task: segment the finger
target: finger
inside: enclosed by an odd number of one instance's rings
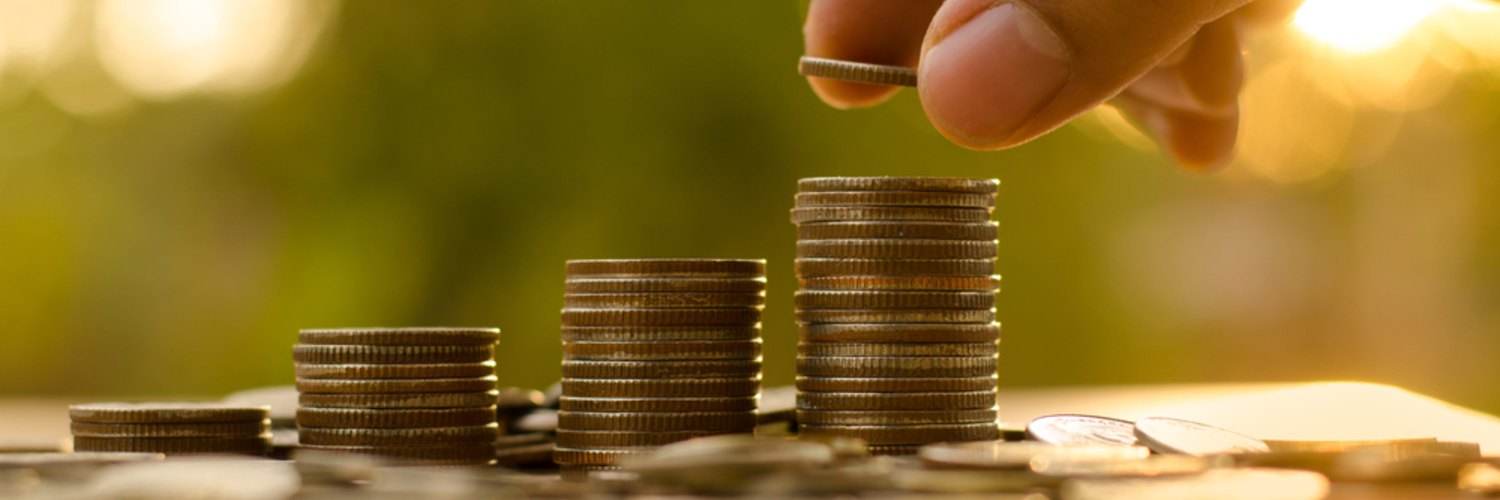
[[[1119,93],[1169,55],[1204,24],[1217,19],[1249,0],[1012,0],[949,0],[939,9],[924,41],[918,85],[925,110],[937,128],[956,143],[978,149],[996,149],[1018,145],[1052,130]]]
[[[933,15],[943,0],[813,0],[804,29],[806,55],[816,57],[889,65],[913,67],[917,65],[922,41]],[[854,108],[872,106],[884,101],[897,91],[899,87],[858,83],[810,77],[809,82],[817,95],[830,105],[840,108]]]
[[[1230,19],[1221,19],[1203,27],[1192,40],[1191,47],[1175,65],[1153,69],[1129,87],[1128,92],[1131,96],[1164,107],[1205,115],[1220,115],[1232,108],[1236,102],[1243,77],[1243,67],[1235,25]]]
[[[1225,112],[1214,115],[1206,115],[1174,109],[1129,98],[1119,100],[1126,109],[1137,117],[1179,165],[1188,170],[1201,171],[1211,171],[1220,169],[1232,159],[1238,128],[1238,110],[1237,106]]]

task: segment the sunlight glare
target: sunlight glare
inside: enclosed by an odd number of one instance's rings
[[[1395,45],[1416,25],[1443,6],[1443,0],[1309,0],[1303,4],[1294,17],[1294,24],[1303,32],[1317,40],[1347,51],[1360,53],[1377,51]]]

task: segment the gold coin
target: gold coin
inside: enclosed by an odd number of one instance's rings
[[[468,408],[494,406],[498,397],[497,391],[481,392],[450,393],[334,394],[299,394],[299,406],[304,407],[369,409],[436,408]]]
[[[299,443],[306,445],[346,446],[428,446],[442,444],[484,443],[493,444],[499,435],[498,428],[494,423],[482,426],[373,429],[369,428],[335,428],[303,427],[299,428]]]
[[[982,441],[999,440],[998,424],[992,422],[987,423],[877,426],[873,425],[818,425],[800,424],[799,436],[812,437],[845,437],[862,439],[868,443],[879,444],[923,444],[943,442]]]
[[[996,241],[998,237],[998,222],[959,223],[945,222],[899,221],[850,221],[842,222],[804,223],[797,226],[797,237],[799,241],[809,241],[833,239],[919,239]]]
[[[624,412],[705,412],[756,411],[758,400],[757,396],[715,397],[674,397],[652,398],[602,397],[585,397],[563,396],[560,400],[560,408],[565,411]]]
[[[878,343],[844,342],[833,343],[827,342],[803,342],[798,344],[798,356],[811,358],[822,357],[938,357],[953,358],[982,357],[992,360],[998,353],[998,342],[958,343]]]
[[[645,361],[730,359],[747,360],[759,359],[761,355],[761,341],[693,341],[671,342],[564,342],[563,347],[564,359],[625,360]]]
[[[264,455],[268,452],[271,444],[269,432],[261,435],[224,437],[150,437],[108,437],[74,436],[74,452],[125,452],[175,454],[199,454],[214,453]]]
[[[930,277],[918,276],[896,277],[852,276],[829,276],[799,279],[799,288],[806,291],[823,290],[862,291],[961,291],[996,292],[1000,290],[1000,276],[976,277]]]
[[[486,377],[436,379],[384,379],[362,380],[327,379],[297,379],[296,386],[299,391],[305,393],[363,394],[480,392],[494,390],[498,387],[494,375]]]
[[[259,436],[270,431],[270,419],[259,421],[198,423],[170,424],[131,424],[71,422],[71,432],[73,436],[102,437],[152,437],[169,438]]]
[[[812,222],[855,221],[924,221],[947,222],[985,222],[991,219],[990,210],[981,208],[894,207],[811,207],[791,209],[791,223],[798,224]]]
[[[804,325],[817,324],[886,323],[978,323],[982,324],[995,322],[994,309],[797,309],[795,313],[797,322]]]
[[[997,368],[996,358],[992,356],[976,357],[798,357],[797,362],[797,375],[820,377],[924,378],[985,377],[995,375]]]
[[[495,406],[473,408],[421,408],[399,409],[364,409],[300,407],[297,411],[297,423],[299,427],[387,428],[449,427],[485,426],[496,422]]]
[[[851,259],[799,258],[795,260],[796,275],[800,278],[827,276],[990,276],[995,272],[993,259]]]
[[[665,293],[656,293],[616,293],[568,294],[564,296],[564,307],[571,308],[603,309],[614,308],[708,308],[749,307],[758,308],[764,305],[765,297],[763,293],[706,293],[702,292],[684,293],[677,292]]]
[[[874,64],[804,56],[799,59],[798,71],[802,76],[848,81],[877,85],[916,87],[918,80],[915,68]]]
[[[999,340],[1001,327],[999,323],[977,324],[935,324],[820,324],[799,326],[800,340],[804,342],[994,342]]]
[[[825,191],[798,193],[795,198],[795,207],[841,206],[906,206],[994,208],[994,195],[986,194],[928,191]]]
[[[388,345],[323,345],[303,344],[293,346],[293,361],[298,363],[321,364],[421,364],[444,363],[477,363],[491,361],[493,357],[493,345],[442,345],[420,346]]]
[[[741,341],[760,340],[761,330],[757,323],[753,325],[697,326],[668,326],[562,327],[561,336],[563,342],[657,342],[680,341]]]
[[[494,460],[496,451],[492,443],[470,443],[432,446],[346,446],[302,445],[299,449],[379,456],[389,460],[394,460],[403,465],[487,464]]]
[[[554,461],[561,465],[616,465],[620,457],[642,455],[652,452],[649,450],[592,450],[564,448],[560,447],[554,450]]]
[[[887,239],[827,239],[825,240],[802,240],[797,243],[797,257],[818,258],[904,259],[908,258],[929,259],[988,259],[998,257],[998,245],[997,241],[966,240],[906,239],[901,240]]]
[[[419,328],[361,328],[339,329],[304,329],[299,332],[299,341],[304,344],[392,345],[490,345],[498,342],[500,331],[496,328],[417,327]]]
[[[746,308],[684,309],[624,309],[620,308],[600,309],[562,309],[562,325],[567,326],[654,326],[677,325],[753,325],[760,322],[761,312],[758,308]]]
[[[766,288],[765,278],[600,278],[598,279],[570,279],[566,281],[565,294],[626,293],[757,293],[764,292]]]
[[[797,411],[796,421],[801,424],[822,425],[911,425],[993,423],[997,421],[998,409],[992,408],[979,410],[918,410],[896,411]]]
[[[897,456],[908,455],[916,455],[923,445],[876,445],[872,444],[867,447],[871,455]]]
[[[826,411],[881,410],[987,409],[996,406],[996,394],[994,390],[985,391],[896,393],[805,392],[799,392],[797,404],[798,410]]]
[[[907,291],[820,291],[806,290],[795,292],[795,306],[802,311],[813,309],[838,309],[842,310],[861,309],[989,309],[995,306],[995,294],[990,292]]]
[[[849,191],[941,191],[993,194],[998,192],[999,180],[995,179],[924,177],[818,177],[799,179],[798,184],[798,192]]]
[[[512,466],[538,464],[551,464],[555,447],[555,443],[546,443],[495,449],[495,464],[502,466]]]
[[[761,360],[702,360],[680,361],[608,361],[586,360],[563,360],[562,365],[562,377],[567,378],[605,379],[612,378],[634,379],[687,378],[730,378],[759,376],[761,372]]]
[[[561,429],[557,430],[557,444],[566,448],[589,449],[628,449],[663,445],[694,438],[725,433],[721,431],[693,430],[667,431],[594,431]]]
[[[298,379],[437,379],[486,377],[494,375],[494,363],[490,361],[478,363],[399,364],[315,364],[299,363],[294,365],[294,373]]]
[[[994,374],[987,376],[959,377],[818,377],[801,374],[796,378],[796,386],[800,391],[811,392],[893,393],[944,392],[979,391],[994,390],[998,384]]]
[[[686,398],[755,396],[760,390],[760,378],[750,378],[674,379],[564,379],[562,383],[564,396],[598,398],[663,398],[682,397]]]
[[[599,471],[617,471],[622,469],[620,467],[612,466],[587,466],[562,464],[560,467],[560,479],[565,482],[578,483],[587,482],[591,473]],[[552,459],[549,454],[549,461]]]
[[[250,406],[200,402],[149,402],[145,403],[99,403],[70,405],[70,419],[75,422],[110,423],[171,424],[182,423],[251,422],[259,423],[269,418],[270,406]]]
[[[589,412],[562,411],[559,415],[559,429],[609,431],[646,431],[701,430],[752,432],[757,423],[755,412],[693,412],[671,413]]]
[[[618,260],[571,260],[566,263],[566,273],[569,279],[590,278],[664,278],[687,277],[716,278],[764,278],[766,261],[749,259],[620,259]]]

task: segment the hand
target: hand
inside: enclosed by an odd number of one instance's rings
[[[965,147],[987,150],[1009,148],[1039,137],[1111,98],[1138,118],[1181,165],[1191,169],[1212,169],[1231,158],[1238,124],[1237,96],[1243,79],[1238,32],[1285,19],[1301,0],[1104,0],[813,0],[804,29],[807,56],[919,68],[918,91],[929,120],[950,140]],[[813,89],[826,103],[843,109],[874,106],[893,95],[898,88],[809,77]]]

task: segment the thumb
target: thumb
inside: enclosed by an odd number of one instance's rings
[[[924,108],[934,125],[955,143],[975,149],[998,149],[1021,144],[1048,132],[1118,94],[1195,34],[1199,27],[1245,4],[1248,0],[1012,0],[949,0],[937,11],[924,41],[919,71],[919,88]]]

